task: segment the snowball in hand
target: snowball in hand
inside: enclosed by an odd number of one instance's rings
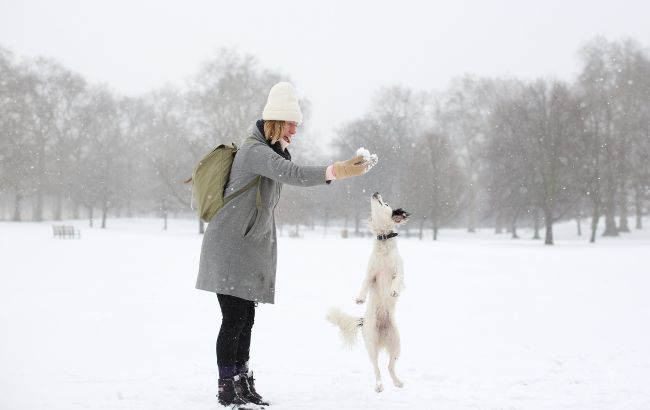
[[[366,149],[362,147],[361,147],[356,151],[356,156],[362,156],[363,158],[362,164],[365,163],[366,165],[366,172],[376,165],[377,161],[378,163],[378,158],[376,154],[370,154],[370,152]]]
[[[366,149],[362,147],[361,147],[357,150],[356,155],[357,156],[363,156],[364,161],[368,161],[370,156],[370,152]]]

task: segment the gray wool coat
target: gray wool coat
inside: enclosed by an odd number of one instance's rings
[[[282,185],[311,186],[325,184],[326,166],[299,166],[275,152],[267,142],[258,127],[254,124],[235,157],[224,196],[229,197],[228,192],[235,192],[258,176],[262,176],[260,183],[261,205],[259,210],[256,205],[257,189],[252,188],[231,200],[216,214],[208,225],[203,238],[196,289],[204,290],[234,296],[248,300],[264,303],[274,303],[277,259],[277,243],[274,210],[279,201]]]

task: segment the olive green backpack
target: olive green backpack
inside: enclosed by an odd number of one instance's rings
[[[259,188],[260,176],[257,177],[240,189],[224,199],[224,192],[229,179],[231,169],[236,153],[238,149],[234,142],[229,145],[223,144],[219,145],[201,159],[194,168],[192,175],[185,183],[192,183],[192,198],[196,203],[196,207],[199,216],[203,221],[208,223],[226,203],[254,186],[257,186],[257,193],[256,204],[259,209],[261,199]]]

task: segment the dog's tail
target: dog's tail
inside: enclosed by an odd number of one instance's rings
[[[347,346],[353,346],[356,342],[357,330],[363,326],[363,318],[349,315],[336,308],[330,308],[326,316],[327,320],[339,328],[344,341]]]

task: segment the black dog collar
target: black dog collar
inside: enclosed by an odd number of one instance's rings
[[[385,234],[377,235],[377,239],[380,240],[385,240],[398,236],[398,233],[394,232],[389,232],[391,233]]]

